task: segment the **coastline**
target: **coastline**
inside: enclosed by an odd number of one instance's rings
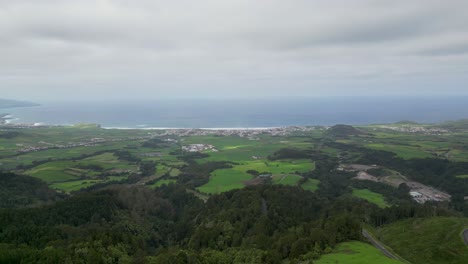
[[[278,129],[288,127],[294,127],[292,126],[286,126],[282,127],[231,127],[227,127],[199,128],[194,128],[184,127],[180,128],[176,127],[143,127],[145,128],[139,127],[134,127],[136,128],[128,127],[101,127],[104,129],[111,129],[132,130],[216,130],[234,131],[237,130],[263,130]]]

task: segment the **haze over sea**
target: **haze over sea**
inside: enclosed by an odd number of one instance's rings
[[[80,123],[96,123],[106,127],[131,128],[247,128],[316,125],[348,124],[353,125],[397,122],[403,120],[408,120],[426,123],[434,123],[450,120],[468,118],[468,97],[329,97],[325,98],[264,99],[196,100],[183,99],[129,102],[56,102],[52,103],[40,102],[42,106],[6,109],[0,109],[2,113],[10,113],[13,117],[12,123],[40,123],[52,125],[68,125]]]

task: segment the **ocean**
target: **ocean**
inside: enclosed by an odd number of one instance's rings
[[[104,127],[121,128],[250,128],[319,125],[347,124],[354,125],[391,123],[403,120],[408,120],[425,123],[436,123],[449,120],[468,118],[468,97],[326,97],[318,98],[271,99],[225,100],[171,100],[104,102],[39,102],[41,106],[4,109],[0,109],[0,113],[9,113],[13,116],[12,123],[38,123],[52,125],[70,125],[80,123],[96,123]]]

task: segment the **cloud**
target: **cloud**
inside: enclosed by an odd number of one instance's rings
[[[19,0],[15,1],[0,1],[0,87],[3,97],[67,98],[72,91],[76,98],[89,98],[90,93],[99,98],[157,97],[252,96],[314,95],[397,94],[452,94],[467,93],[464,86],[468,65],[467,43],[468,29],[468,1],[409,0],[377,1],[364,0],[342,1],[321,1],[303,0],[291,1],[267,0],[251,1],[243,0],[161,1],[85,0],[81,1],[59,0]],[[450,79],[450,87],[438,87],[430,84],[441,84]]]

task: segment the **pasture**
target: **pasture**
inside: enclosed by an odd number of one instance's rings
[[[302,159],[300,160],[286,160],[276,161],[258,160],[243,162],[228,169],[219,169],[212,172],[209,182],[202,186],[198,187],[199,191],[210,194],[223,192],[244,187],[244,182],[252,179],[254,177],[250,174],[246,172],[251,170],[263,173],[273,174],[273,183],[277,184],[292,185],[297,185],[297,183],[302,177],[294,174],[310,171],[315,168],[315,164],[308,160]]]
[[[155,188],[159,187],[163,185],[175,184],[176,182],[176,180],[172,179],[162,179],[164,180],[160,180],[148,186],[151,188]]]
[[[355,241],[351,241],[338,244],[331,253],[322,255],[320,259],[314,261],[313,263],[320,264],[359,264],[368,263],[391,264],[400,264],[404,262],[393,259],[388,258],[380,251],[371,245],[366,243]]]
[[[385,200],[383,195],[378,193],[373,192],[367,189],[353,189],[352,195],[358,198],[363,199],[378,206],[382,208],[388,207],[389,205]]]
[[[316,179],[307,179],[307,181],[302,184],[301,187],[305,190],[311,191],[314,192],[319,188],[318,184],[319,186],[320,181]]]
[[[212,172],[210,179],[208,183],[197,188],[200,192],[210,194],[225,192],[230,190],[244,188],[244,182],[252,179],[253,176],[242,171],[231,169],[219,169]]]
[[[47,183],[62,182],[76,180],[80,178],[65,172],[68,168],[73,167],[76,163],[69,161],[58,161],[56,162],[49,162],[35,167],[25,172],[25,174],[34,177],[38,178],[42,180]]]
[[[273,183],[276,184],[280,184],[284,185],[295,186],[297,185],[299,180],[303,178],[302,177],[298,175],[289,175],[277,174],[279,175],[274,175],[272,178]]]

